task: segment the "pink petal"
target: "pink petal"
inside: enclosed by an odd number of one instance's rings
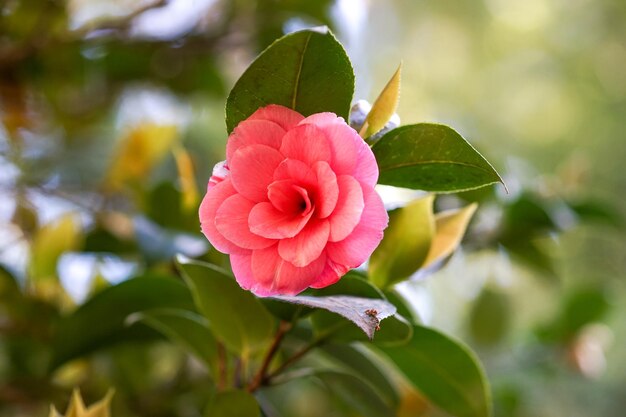
[[[282,138],[285,133],[285,129],[273,122],[265,120],[250,120],[249,119],[241,122],[234,130],[231,134],[228,140],[226,149],[227,161],[231,160],[235,152],[240,148],[255,144],[265,145],[275,149],[279,149],[282,142]]]
[[[287,180],[274,181],[268,188],[268,197],[273,206],[281,212],[293,215],[298,214],[302,214],[306,215],[311,209],[311,202],[307,190],[299,186],[297,186],[294,180],[289,179]]]
[[[214,247],[218,250],[224,253],[232,253],[241,251],[241,249],[225,238],[218,231],[215,225],[215,216],[218,209],[224,200],[237,193],[233,187],[230,180],[227,179],[210,187],[205,195],[199,208],[199,216],[201,224],[201,229],[203,233]]]
[[[248,223],[249,213],[256,204],[245,198],[239,194],[235,194],[226,199],[217,210],[215,217],[215,224],[218,231],[227,239],[239,247],[246,249],[261,249],[273,245],[276,241],[256,235],[251,232]]]
[[[330,224],[330,242],[336,242],[345,239],[354,229],[359,223],[364,207],[363,191],[359,182],[351,176],[343,175],[337,178],[338,182],[339,194],[337,204],[333,213],[329,216]]]
[[[274,172],[274,180],[283,180],[287,179],[294,180],[294,183],[306,188],[315,187],[317,183],[317,178],[315,173],[306,163],[293,159],[284,159]]]
[[[329,242],[326,248],[326,252],[331,260],[341,265],[351,268],[357,267],[367,260],[367,259],[380,242],[383,236],[383,231],[386,227],[388,222],[388,216],[381,199],[374,189],[369,188],[365,188],[365,207],[359,223],[352,233],[348,237],[341,241],[337,242]]]
[[[333,157],[331,166],[337,175],[350,175],[354,174],[357,161],[357,146],[358,142],[365,143],[355,130],[345,123],[344,119],[336,116],[334,113],[320,113],[308,117],[301,122],[301,124],[313,124],[321,129],[329,140]]]
[[[329,233],[329,222],[324,219],[320,220],[312,220],[293,238],[284,239],[279,242],[278,251],[282,258],[297,267],[303,267],[308,265],[319,257],[323,251],[328,241]]]
[[[250,213],[248,220],[248,224],[252,232],[258,235],[271,239],[280,239],[293,237],[301,231],[307,223],[313,214],[312,210],[304,216],[297,214],[291,214],[282,212],[277,209],[269,202],[261,202],[254,206]]]
[[[269,105],[259,109],[249,116],[247,120],[268,120],[276,123],[285,130],[288,130],[296,126],[305,117],[293,110],[283,106],[274,104]]]
[[[318,218],[325,218],[329,216],[335,208],[338,200],[339,190],[336,176],[330,167],[327,162],[320,161],[313,166],[316,173],[318,183],[315,204]]]
[[[372,187],[376,184],[378,177],[378,169],[375,158],[370,148],[354,129],[347,125],[343,119],[332,113],[319,113],[310,116],[301,121],[300,124],[313,124],[322,129],[327,136],[332,149],[333,161],[331,165],[337,175],[347,174],[352,175],[361,182]]]
[[[343,265],[338,264],[327,258],[326,266],[321,274],[317,277],[315,282],[309,286],[317,289],[326,287],[331,285],[337,282],[344,275],[351,269]]]
[[[214,167],[212,171],[212,175],[209,180],[207,188],[211,188],[217,184],[221,182],[229,176],[230,172],[226,163],[226,161],[222,161],[217,163]]]
[[[275,245],[269,248],[254,251],[252,257],[252,270],[256,279],[255,287],[250,289],[258,296],[283,295],[295,295],[302,291],[315,282],[317,278],[322,272],[326,263],[326,256],[323,252],[320,257],[315,260],[305,267],[297,267],[282,259],[279,255]]]
[[[286,158],[295,159],[304,162],[310,166],[319,161],[323,161],[330,162],[332,154],[330,146],[325,134],[318,127],[308,124],[304,124],[296,127],[288,131],[284,136],[280,151]]]
[[[264,249],[252,251],[251,264],[251,269],[254,277],[253,284],[248,288],[254,293],[259,296],[268,296],[277,294],[272,288],[275,274],[279,263],[283,262],[278,254],[277,245]]]
[[[252,251],[246,250],[240,253],[230,254],[230,260],[231,266],[236,279],[239,284],[243,289],[248,290],[254,286],[255,282],[254,276],[252,272],[251,262],[252,256]]]
[[[246,147],[238,149],[234,154],[229,164],[232,182],[235,189],[245,197],[256,202],[267,200],[267,187],[273,181],[274,171],[284,158],[277,150],[265,145],[251,145]]]
[[[373,153],[368,145],[361,139],[357,147],[357,163],[354,172],[354,177],[361,183],[371,187],[375,186],[378,180],[379,172],[377,163]]]

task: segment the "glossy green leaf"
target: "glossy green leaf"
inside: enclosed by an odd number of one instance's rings
[[[363,138],[367,138],[381,130],[389,120],[395,112],[397,107],[400,91],[401,65],[400,65],[376,100],[367,116],[359,133]]]
[[[435,231],[435,222],[433,212],[434,195],[429,195],[423,198],[415,200],[404,207],[393,210],[389,215],[389,225],[385,231],[383,240],[371,256],[368,271],[372,282],[378,287],[383,289],[408,278],[422,265],[428,254]]]
[[[344,342],[359,341],[368,341],[366,334],[356,327],[347,319],[336,314],[323,310],[317,310],[311,316],[312,323],[317,337],[327,338],[331,340]],[[352,296],[370,300],[386,301],[383,294],[379,290],[366,280],[352,272],[342,278],[338,283],[320,290],[309,292],[317,296]],[[376,330],[373,342],[377,344],[402,344],[411,338],[412,328],[402,316],[395,314],[380,322],[380,329]],[[370,325],[375,325],[375,319],[363,311],[370,320]],[[364,309],[375,309],[374,305],[369,305]]]
[[[411,341],[404,346],[382,348],[383,352],[397,365],[399,371],[434,404],[455,417],[486,417],[491,416],[491,396],[487,381],[482,367],[475,355],[463,344],[433,329],[421,326],[414,326],[414,332]]]
[[[383,372],[384,368],[382,362],[376,358],[373,353],[367,354],[362,351],[358,346],[354,346],[347,344],[340,344],[332,343],[321,346],[320,349],[328,356],[335,361],[338,367],[343,368],[369,385],[380,395],[387,405],[394,407],[398,405],[399,399],[398,393],[390,380],[388,375]]]
[[[350,61],[341,45],[325,26],[293,33],[280,38],[259,55],[238,80],[229,95],[226,106],[226,123],[228,132],[232,131],[238,123],[248,117],[259,108],[271,104],[279,104],[295,110],[306,116],[321,112],[332,112],[347,119],[354,88],[354,75]]]
[[[316,372],[316,377],[320,379],[329,389],[331,394],[335,396],[358,415],[365,417],[389,417],[395,415],[394,409],[385,403],[378,393],[359,378],[352,375],[338,372],[328,371]]]
[[[438,192],[455,192],[477,188],[502,181],[497,172],[464,138],[451,128],[443,125],[423,123],[399,127],[387,133],[375,143],[372,149],[376,157],[380,172],[379,183],[407,188]]]
[[[121,341],[143,339],[154,336],[156,332],[144,325],[138,324],[126,326],[125,321],[130,314],[158,308],[172,308],[188,310],[194,310],[193,300],[190,293],[183,283],[172,278],[162,277],[141,277],[126,281],[105,289],[98,293],[75,311],[60,322],[53,343],[53,368],[69,360]]]
[[[243,390],[234,390],[232,391],[220,392],[215,395],[205,412],[205,417],[260,417],[261,413],[257,402],[253,395]]]
[[[210,369],[214,369],[215,360],[217,356],[217,350],[216,341],[209,327],[208,321],[203,317],[197,313],[186,310],[174,309],[159,309],[146,311],[133,316],[134,320],[142,322],[153,328],[194,355],[206,365]]]
[[[271,337],[274,329],[274,319],[255,296],[250,292],[242,289],[228,272],[216,266],[192,260],[180,255],[177,258],[177,264],[190,288],[199,311],[209,320],[210,326],[215,336],[224,343],[232,351],[245,354],[256,350],[264,346]]]

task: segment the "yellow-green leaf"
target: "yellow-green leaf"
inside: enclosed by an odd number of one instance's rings
[[[422,267],[427,267],[446,258],[452,254],[460,244],[470,221],[477,207],[476,202],[470,205],[461,209],[451,210],[439,213],[435,217],[435,234],[430,249]]]
[[[193,162],[187,150],[181,146],[176,146],[173,150],[177,166],[179,178],[179,183],[181,191],[183,208],[187,211],[197,210],[197,205],[199,196],[194,174]]]
[[[396,110],[398,102],[400,89],[401,69],[401,63],[372,106],[359,133],[361,137],[366,138],[381,130],[390,119]]]
[[[369,266],[369,273],[371,281],[380,288],[385,288],[395,283],[402,281],[417,271],[427,257],[435,231],[435,222],[433,214],[433,207],[434,195],[429,195],[423,198],[415,200],[406,206],[395,210],[390,213],[389,224],[381,243],[372,255]]]
[[[75,213],[67,213],[56,220],[45,225],[35,233],[31,249],[30,277],[34,280],[40,280],[56,276],[56,267],[59,257],[65,252],[78,249],[82,243],[83,239],[83,234],[80,220]]]
[[[65,417],[81,417],[85,412],[85,407],[79,391],[78,389],[74,389],[70,402],[66,411]]]
[[[150,123],[145,123],[132,128],[119,142],[116,154],[107,174],[107,185],[113,189],[119,188],[126,183],[140,180],[146,176],[154,166],[164,158],[172,147],[179,134],[177,125],[161,125]]]
[[[86,411],[83,417],[111,417],[110,410],[110,405],[114,392],[111,388],[104,398],[96,403],[92,404]]]
[[[110,417],[110,405],[114,392],[113,390],[109,390],[103,399],[86,408],[83,401],[79,390],[75,389],[70,400],[68,407],[64,416],[57,412],[53,405],[51,407],[49,417],[105,417]]]
[[[63,417],[56,409],[52,404],[50,407],[49,417]]]

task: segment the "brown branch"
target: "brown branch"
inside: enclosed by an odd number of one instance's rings
[[[321,339],[316,339],[294,354],[290,357],[284,362],[275,370],[271,373],[267,375],[263,382],[267,382],[280,374],[286,369],[298,361],[313,349],[321,344],[325,341],[325,338],[319,338]]]
[[[248,392],[253,392],[261,386],[265,381],[267,377],[266,375],[272,360],[276,353],[286,333],[291,329],[292,325],[290,322],[285,321],[281,321],[272,344],[264,358],[263,362],[257,373],[247,388]]]
[[[222,391],[226,388],[227,380],[227,359],[225,347],[222,343],[218,342],[217,345],[218,372],[217,379],[218,379],[217,383],[217,387],[218,391]]]
[[[118,17],[102,18],[78,28],[76,30],[69,32],[70,36],[82,38],[92,32],[99,30],[124,30],[130,25],[135,18],[149,10],[163,7],[168,4],[168,0],[157,0],[150,3],[148,3],[134,10],[130,13],[126,15]]]

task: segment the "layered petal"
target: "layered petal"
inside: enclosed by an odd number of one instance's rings
[[[339,196],[335,209],[329,218],[330,224],[330,235],[329,240],[332,242],[340,241],[346,238],[354,229],[360,221],[363,210],[365,205],[362,188],[359,182],[350,176],[345,175],[337,177],[339,192]]]
[[[326,264],[324,269],[320,275],[316,278],[315,282],[311,284],[311,287],[317,289],[326,287],[335,283],[344,275],[351,269],[346,266],[336,263],[327,257]]]
[[[303,267],[308,265],[319,257],[327,244],[330,230],[329,223],[326,219],[319,220],[315,219],[310,221],[294,238],[281,239],[278,245],[278,250],[280,257],[297,267]]]
[[[234,253],[230,255],[230,261],[232,270],[239,285],[246,290],[250,290],[256,285],[256,280],[252,272],[251,259],[252,261],[252,251],[246,250],[239,253]]]
[[[268,187],[268,197],[273,206],[278,210],[284,213],[293,215],[297,214],[306,215],[312,209],[312,205],[308,192],[305,188],[298,186],[296,181],[290,179],[275,181]]]
[[[317,183],[317,177],[313,169],[303,162],[295,159],[284,159],[274,172],[274,180],[294,180],[294,183],[306,188],[315,187]]]
[[[310,116],[302,120],[299,124],[312,124],[323,130],[329,141],[334,159],[332,165],[333,169],[337,175],[346,174],[352,175],[362,183],[372,187],[376,184],[379,173],[377,164],[374,156],[370,148],[354,129],[345,123],[344,119],[335,115],[334,113],[319,113]]]
[[[365,207],[362,214],[360,222],[350,235],[344,239],[338,242],[329,242],[326,248],[326,252],[331,260],[339,264],[351,268],[355,268],[365,262],[369,256],[378,245],[383,237],[383,231],[386,227],[388,222],[388,216],[381,199],[374,189],[365,188]]]
[[[232,253],[242,251],[239,247],[228,240],[218,231],[215,225],[215,217],[219,207],[225,200],[233,195],[236,195],[236,191],[232,185],[230,180],[227,179],[210,187],[203,199],[199,208],[199,216],[201,225],[201,229],[203,233],[215,248],[224,253]]]
[[[231,134],[228,140],[226,149],[227,161],[231,160],[235,152],[239,149],[253,144],[265,145],[275,149],[279,149],[281,145],[283,137],[286,131],[276,123],[268,120],[250,120],[249,119],[240,123]]]
[[[295,295],[307,288],[312,284],[324,269],[326,262],[326,255],[323,253],[315,260],[305,267],[297,267],[281,258],[277,249],[277,244],[268,248],[254,251],[252,255],[252,260],[251,264],[254,275],[257,282],[255,286],[251,291],[260,296],[280,295]]]
[[[295,159],[303,162],[310,166],[319,161],[330,162],[332,155],[330,145],[324,133],[316,126],[308,124],[304,124],[295,127],[286,133],[283,139],[280,151],[286,158]]]
[[[305,118],[299,113],[286,107],[273,104],[260,108],[245,120],[267,120],[276,123],[285,130],[288,130],[296,126],[296,125]]]
[[[337,204],[339,194],[339,190],[336,175],[330,167],[328,163],[321,161],[315,164],[313,168],[314,168],[317,178],[316,197],[315,201],[317,213],[317,217],[322,218],[328,217],[334,210]]]
[[[275,149],[265,145],[252,145],[237,149],[229,163],[230,175],[234,188],[245,197],[256,202],[267,200],[267,188],[273,180],[275,170],[284,159],[282,155]]]
[[[360,182],[370,187],[374,187],[378,180],[379,172],[377,163],[373,153],[368,145],[361,139],[357,147],[357,160],[354,172],[354,177]]]
[[[226,161],[222,161],[217,163],[214,167],[212,171],[212,175],[209,180],[207,188],[209,189],[221,182],[229,176],[230,172],[226,163]]]
[[[215,215],[215,225],[219,233],[234,244],[241,248],[248,249],[258,249],[265,248],[274,244],[275,240],[266,238],[252,233],[248,224],[248,219],[251,211],[255,204],[239,194],[235,194],[226,199],[220,206]]]
[[[281,239],[294,237],[302,230],[312,216],[313,211],[309,211],[309,213],[305,215],[285,213],[276,209],[270,202],[263,202],[255,205],[251,210],[248,222],[251,231],[256,234],[271,239]]]
[[[345,123],[343,118],[338,117],[333,113],[318,113],[304,119],[300,124],[313,124],[322,130],[329,142],[333,158],[332,165],[333,170],[337,175],[341,175],[345,174],[350,175],[354,173],[357,162],[357,146],[359,142],[364,142],[355,130]]]

